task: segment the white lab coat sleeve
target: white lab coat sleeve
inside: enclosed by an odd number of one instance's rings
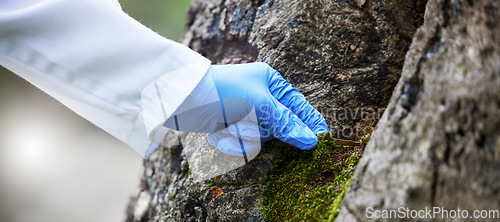
[[[211,62],[197,53],[182,45],[162,37],[130,17],[117,6],[116,1],[92,0],[1,0],[0,5],[0,64],[12,71],[55,98],[75,112],[130,146],[145,158],[158,146],[158,138],[154,141],[154,137],[160,137],[166,133],[161,124],[171,116],[204,76]]]

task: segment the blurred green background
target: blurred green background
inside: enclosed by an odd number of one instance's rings
[[[0,66],[0,222],[111,222],[124,220],[126,205],[130,197],[138,194],[140,180],[143,169],[142,158],[131,149],[125,145],[88,122],[19,77]],[[121,0],[122,8],[131,16],[165,37],[178,41],[183,33],[186,13],[191,0]]]
[[[178,41],[182,35],[184,30],[186,13],[191,1],[189,0],[120,0],[123,10],[129,14],[129,15],[163,36]]]

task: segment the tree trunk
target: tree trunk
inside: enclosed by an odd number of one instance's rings
[[[267,62],[304,94],[310,103],[324,115],[334,137],[357,140],[371,131],[382,115],[400,77],[405,55],[414,33],[422,21],[427,0],[388,1],[356,0],[299,0],[295,1],[273,0],[194,0],[189,11],[187,29],[182,42],[212,60],[214,64],[242,63],[256,61]],[[261,182],[274,162],[282,156],[283,148],[273,147],[273,143],[263,147],[261,154],[244,166],[210,180],[194,183],[190,174],[186,156],[187,151],[197,149],[197,143],[201,138],[199,134],[169,133],[165,147],[158,151],[144,164],[146,168],[140,193],[136,201],[132,202],[128,211],[128,220],[158,221],[263,221],[262,206],[259,196],[265,187]],[[186,142],[177,144],[179,136]]]
[[[373,218],[377,209],[379,218],[385,210],[397,210],[402,207],[403,211],[432,209],[432,214],[421,216],[435,216],[436,221],[462,221],[473,220],[475,210],[496,210],[483,212],[483,216],[489,213],[489,221],[498,220],[500,205],[500,52],[500,2],[493,0],[464,1],[430,0],[427,6],[424,24],[416,33],[406,59],[401,79],[398,84],[386,112],[377,127],[368,146],[345,198],[341,209],[339,221],[391,221],[395,219],[381,219]],[[469,211],[459,213],[459,209]],[[414,221],[422,221],[415,217]]]
[[[370,132],[384,111],[400,75],[405,55],[416,29],[423,21],[423,13],[426,1],[422,0],[400,1],[331,1],[327,0],[291,1],[249,0],[245,1],[217,0],[194,0],[188,15],[188,28],[182,42],[218,64],[241,63],[255,61],[267,62],[305,95],[310,103],[324,115],[334,136],[340,138],[358,140],[364,135]]]

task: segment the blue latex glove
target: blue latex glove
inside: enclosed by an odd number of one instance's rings
[[[318,142],[316,134],[329,131],[324,118],[315,108],[310,105],[302,94],[283,78],[280,74],[265,63],[258,62],[238,65],[214,65],[210,67],[205,77],[176,112],[164,125],[169,128],[191,132],[202,132],[209,133],[208,142],[225,153],[241,156],[257,147],[260,151],[260,144],[272,139],[276,138],[304,150],[313,149]]]

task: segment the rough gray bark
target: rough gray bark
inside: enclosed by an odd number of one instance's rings
[[[240,63],[258,60],[266,62],[278,71],[307,97],[310,103],[323,113],[335,137],[356,140],[373,129],[388,102],[394,87],[399,79],[404,57],[414,32],[421,22],[426,0],[398,1],[359,1],[360,8],[352,1],[313,0],[309,1],[237,1],[225,0],[198,1],[194,0],[188,18],[188,29],[182,42],[218,64]]]
[[[400,76],[404,58],[415,30],[422,23],[426,0],[391,1],[311,0],[286,1],[281,0],[194,0],[189,11],[187,29],[182,42],[218,64],[239,63],[255,61],[266,61],[304,94],[311,104],[324,114],[335,138],[358,139],[371,130],[380,117]],[[199,134],[179,134],[170,133],[165,147],[144,163],[146,168],[142,190],[136,203],[132,203],[128,213],[130,222],[135,217],[144,221],[263,221],[259,196],[264,188],[260,182],[282,151],[268,143],[256,158],[242,167],[208,181],[193,183],[189,173],[186,152],[196,150]],[[182,145],[175,144],[179,136],[186,142]]]
[[[386,112],[377,127],[358,167],[350,188],[343,202],[338,221],[392,221],[396,219],[367,219],[367,208],[373,208],[377,210],[394,210],[404,206],[414,210],[436,207],[452,210],[462,209],[469,210],[468,216],[473,216],[473,210],[500,210],[500,25],[500,2],[492,0],[467,1],[463,0],[430,0],[427,6],[424,24],[416,33],[406,59],[402,75]],[[456,221],[465,219],[451,218],[441,218],[439,213],[436,221]]]

